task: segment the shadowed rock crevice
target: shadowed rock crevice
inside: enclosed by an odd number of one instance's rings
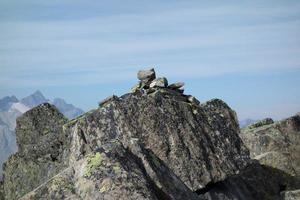
[[[205,199],[221,200],[225,199],[226,200],[240,199],[247,200],[254,200],[261,199],[272,200],[281,199],[281,193],[286,190],[291,191],[295,190],[300,188],[300,179],[275,168],[270,167],[266,166],[262,166],[257,163],[253,163],[246,168],[238,174],[227,178],[223,181],[218,182],[214,183],[209,183],[205,188],[195,191],[199,196]]]

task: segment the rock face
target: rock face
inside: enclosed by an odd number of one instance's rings
[[[0,99],[0,179],[2,176],[2,164],[7,160],[10,155],[14,153],[18,150],[16,142],[15,128],[16,126],[16,119],[25,112],[34,107],[42,103],[46,103],[48,100],[44,97],[42,93],[38,91],[24,98],[20,101],[14,96],[9,97],[5,97],[2,99]],[[70,119],[74,118],[82,114],[83,112],[81,109],[77,108],[71,104],[66,103],[63,99],[57,98],[50,103],[57,107],[64,115]]]
[[[255,162],[248,166],[238,174],[237,174],[226,179],[226,180],[215,183],[208,186],[203,190],[198,190],[197,192],[202,199],[213,200],[259,200],[257,199],[266,200],[288,200],[287,196],[282,194],[291,192],[285,190],[293,190],[300,188],[300,183],[299,179],[281,171],[267,166],[262,166]]]
[[[5,199],[99,199],[103,200],[126,199],[176,200],[183,199],[191,200],[202,199],[268,199],[280,197],[280,192],[297,189],[297,180],[283,177],[282,173],[273,172],[268,168],[263,168],[256,162],[250,159],[249,151],[244,145],[239,136],[239,127],[235,112],[231,109],[222,100],[214,99],[201,105],[197,99],[190,100],[191,96],[183,94],[177,87],[148,87],[156,78],[152,75],[138,75],[141,81],[132,92],[119,97],[113,96],[102,101],[97,109],[89,112],[71,121],[67,121],[55,108],[48,104],[43,104],[29,111],[19,118],[17,124],[17,139],[20,151],[11,157],[5,166],[4,187],[4,193]],[[269,175],[274,179],[266,179]]]
[[[246,145],[250,150],[252,158],[254,158],[260,161],[260,163],[274,168],[279,169],[289,174],[293,175],[300,176],[300,115],[296,115],[289,118],[275,123],[270,119],[260,121],[241,130],[241,135],[240,135]]]
[[[4,200],[4,194],[3,185],[3,181],[1,177],[0,180],[1,178],[0,183],[0,200]]]
[[[17,139],[17,143],[19,148],[19,152],[11,156],[4,166],[4,175],[5,179],[4,186],[4,191],[6,199],[17,199],[29,191],[33,190],[36,187],[41,184],[64,168],[63,160],[64,161],[62,150],[63,151],[64,142],[67,141],[64,137],[62,126],[67,120],[62,114],[58,112],[56,108],[47,103],[39,106],[29,111],[20,117],[18,118],[16,131]]]
[[[66,197],[73,199],[155,199],[198,199],[197,195],[191,192],[178,177],[177,177],[150,151],[144,148],[135,141],[126,148],[118,141],[102,145],[102,148],[88,155],[83,159],[75,163],[71,166],[32,192],[24,196],[22,199],[49,199],[50,197],[56,199],[62,199]]]
[[[97,110],[84,116],[85,117],[76,123],[77,132],[81,132],[89,145],[89,149],[95,149],[101,146],[105,142],[114,139],[120,139],[124,145],[133,138],[141,140],[145,147],[150,149],[173,170],[176,175],[188,186],[193,190],[201,188],[207,183],[224,179],[228,174],[233,174],[248,164],[249,160],[247,149],[243,146],[237,134],[238,130],[238,126],[235,120],[235,113],[223,102],[216,99],[202,107],[189,104],[183,95],[181,100],[176,100],[176,96],[166,91],[158,90],[150,95],[137,93],[124,95],[117,100],[113,100]],[[225,130],[217,128],[211,128],[209,123],[215,123]],[[223,117],[218,117],[219,113],[223,113]],[[196,110],[198,114],[194,115],[193,110]]]
[[[281,198],[285,200],[299,200],[300,198],[300,189],[298,190],[290,191],[282,192],[281,195],[282,197]]]

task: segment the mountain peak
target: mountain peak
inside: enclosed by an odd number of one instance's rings
[[[54,105],[64,114],[67,118],[72,119],[84,113],[84,111],[78,108],[71,104],[67,103],[64,99],[60,98],[55,98],[52,103]]]
[[[38,105],[49,101],[50,100],[47,100],[41,92],[41,91],[38,90],[36,91],[32,94],[22,99],[21,102],[22,103],[27,106],[31,108],[32,108]]]
[[[9,108],[12,104],[17,102],[20,101],[16,98],[17,97],[13,95],[11,96],[7,96],[1,99],[0,100],[0,111],[3,110],[1,111],[5,110],[9,109]]]
[[[53,104],[60,103],[66,104],[66,101],[64,99],[60,98],[56,98],[53,100]]]
[[[40,90],[36,90],[33,94],[30,95],[35,96],[39,96],[45,98],[41,91]]]

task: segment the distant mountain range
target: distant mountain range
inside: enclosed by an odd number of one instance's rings
[[[8,96],[0,99],[0,167],[0,178],[2,173],[2,164],[7,160],[8,156],[17,151],[16,138],[15,133],[16,121],[17,117],[18,117],[27,111],[40,104],[48,102],[54,105],[60,112],[64,114],[67,118],[72,119],[84,113],[83,110],[65,102],[62,98],[56,98],[52,101],[44,97],[44,95],[39,91],[37,91],[32,94],[20,100],[15,96]]]

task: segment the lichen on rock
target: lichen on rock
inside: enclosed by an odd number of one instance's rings
[[[55,108],[47,104],[42,105],[30,111],[18,119],[17,135],[21,151],[11,157],[5,166],[4,193],[5,199],[16,199],[20,198],[24,200],[35,199],[126,199],[177,200],[182,199],[193,200],[208,199],[213,195],[217,200],[225,197],[229,199],[260,199],[268,196],[278,198],[282,189],[279,184],[284,184],[289,190],[296,190],[296,182],[290,183],[293,179],[281,172],[273,172],[272,168],[262,166],[255,161],[251,160],[249,152],[239,136],[240,131],[235,112],[223,100],[215,99],[201,104],[194,96],[184,94],[182,82],[169,85],[164,80],[160,86],[154,84],[157,79],[153,69],[139,72],[138,77],[140,81],[134,88],[132,92],[118,97],[114,96],[106,99],[100,103],[98,108],[87,113],[71,121],[67,121]],[[254,189],[258,184],[260,189]],[[270,181],[267,177],[273,177]]]
[[[87,158],[87,164],[85,168],[85,176],[89,177],[97,167],[101,165],[102,159],[103,159],[101,154],[98,152],[96,152],[96,153],[92,155],[88,155]]]

